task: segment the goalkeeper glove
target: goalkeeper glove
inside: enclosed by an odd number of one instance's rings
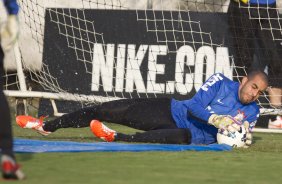
[[[221,115],[213,114],[209,117],[208,124],[209,124],[214,126],[219,129],[223,129],[220,131],[224,132],[226,130],[232,132],[234,132],[240,129],[239,125],[235,123],[235,121],[231,116],[227,115]]]
[[[4,51],[8,51],[9,50],[13,47],[17,40],[19,35],[19,23],[17,15],[9,15],[7,19],[7,21],[0,31],[1,40],[2,42],[2,47]]]
[[[248,148],[252,143],[252,138],[253,140],[252,134],[249,129],[249,127],[250,125],[248,121],[245,121],[243,125],[244,125],[245,128],[247,133],[246,134],[246,139],[244,148]]]
[[[248,0],[235,0],[233,1],[239,2],[240,1],[244,3],[245,4],[246,4],[250,1]]]

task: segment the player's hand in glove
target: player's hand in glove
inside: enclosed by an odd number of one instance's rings
[[[250,1],[248,0],[235,0],[233,1],[239,2],[239,1],[245,4],[246,4]]]
[[[226,130],[232,132],[238,131],[240,129],[239,125],[235,123],[235,121],[231,116],[227,115],[222,115],[212,114],[209,119],[208,122],[209,124],[214,126],[219,129]]]
[[[0,32],[1,39],[2,45],[3,50],[7,51],[13,48],[13,47],[17,40],[19,35],[19,23],[17,15],[9,15],[7,19],[7,21],[1,29]]]
[[[248,121],[245,121],[243,124],[243,125],[245,128],[247,133],[246,134],[246,139],[244,148],[248,148],[252,143],[252,138],[253,140],[252,133],[250,131],[249,127],[250,125]]]

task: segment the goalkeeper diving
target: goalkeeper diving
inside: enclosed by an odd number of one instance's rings
[[[242,79],[241,83],[232,81],[223,75],[219,73],[214,74],[204,83],[196,94],[191,99],[180,101],[173,98],[158,98],[124,99],[111,101],[88,107],[79,110],[62,116],[56,119],[49,121],[44,121],[44,118],[34,118],[30,116],[17,116],[16,120],[19,126],[35,130],[42,135],[48,135],[61,128],[76,128],[89,127],[95,136],[109,142],[115,141],[134,142],[177,144],[211,144],[217,142],[216,136],[218,131],[225,132],[234,132],[244,127],[248,133],[245,143],[247,148],[252,142],[251,132],[259,116],[259,108],[255,101],[266,89],[268,85],[268,80],[266,74],[261,71],[253,71]],[[130,135],[117,132],[109,128],[102,123],[103,121],[127,126],[143,131]]]

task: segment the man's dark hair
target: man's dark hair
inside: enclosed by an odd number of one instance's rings
[[[259,75],[262,79],[263,80],[265,81],[268,86],[268,77],[266,73],[260,70],[252,70],[247,76],[248,79],[252,79],[256,76]]]

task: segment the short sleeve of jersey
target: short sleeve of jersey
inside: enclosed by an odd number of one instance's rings
[[[217,74],[212,75],[202,86],[192,99],[190,99],[188,104],[185,104],[187,109],[188,109],[188,112],[197,118],[198,118],[207,122],[211,114],[207,109],[206,109],[209,103],[214,99],[218,92],[222,84],[228,80],[226,77],[221,74],[217,73]]]

